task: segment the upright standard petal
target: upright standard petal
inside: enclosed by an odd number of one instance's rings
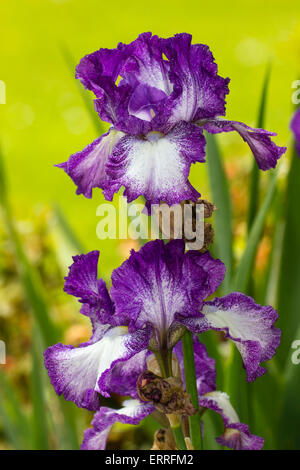
[[[199,405],[205,408],[208,408],[220,414],[223,419],[225,431],[223,435],[216,439],[218,443],[235,450],[260,450],[264,443],[264,439],[258,436],[251,434],[247,425],[240,422],[237,414],[232,406],[226,393],[215,391],[199,398]]]
[[[115,128],[132,135],[144,134],[150,131],[167,131],[176,124],[182,121],[190,122],[203,118],[209,118],[225,114],[225,97],[228,92],[228,85],[229,79],[224,79],[217,74],[217,66],[208,46],[200,44],[192,45],[191,41],[192,37],[188,34],[179,34],[167,39],[163,39],[148,32],[142,34],[134,41],[128,45],[120,43],[116,49],[101,49],[84,57],[76,68],[76,78],[80,79],[84,86],[96,94],[95,107],[101,118],[113,124]]]
[[[120,43],[116,49],[102,49],[84,57],[77,67],[76,78],[79,78],[85,87],[93,91],[96,95],[95,108],[102,120],[112,123],[116,129],[133,134],[146,133],[156,128],[162,121],[160,116],[163,104],[172,88],[168,75],[168,63],[162,59],[162,55],[159,48],[159,38],[148,33],[143,33],[134,41],[128,45]],[[156,114],[158,118],[154,127],[149,123]]]
[[[208,46],[201,44],[191,45],[192,35],[182,33],[167,39],[161,39],[162,48],[164,53],[170,62],[170,72],[169,76],[174,88],[169,100],[171,103],[171,115],[168,121],[173,124],[182,121],[195,121],[199,119],[212,117],[225,114],[225,97],[229,92],[228,88],[229,78],[224,79],[217,74],[218,68],[213,56]]]
[[[69,160],[56,166],[63,169],[67,173],[77,186],[76,194],[82,194],[88,198],[92,198],[92,189],[96,187],[104,189],[107,178],[105,168],[106,162],[114,147],[123,135],[123,133],[112,130],[103,135],[90,144],[82,151],[72,155]]]
[[[188,266],[188,261],[193,265],[195,264],[201,267],[207,274],[207,279],[205,283],[203,283],[202,288],[201,297],[205,299],[211,295],[216,292],[220,285],[223,281],[226,273],[226,268],[223,262],[218,259],[214,259],[208,251],[203,253],[199,253],[193,250],[189,250],[186,254],[186,263]]]
[[[111,328],[110,325],[102,326],[102,335],[96,332],[90,341],[82,344],[77,348],[60,344],[49,347],[44,354],[46,367],[53,386],[58,395],[62,394],[66,400],[71,400],[79,407],[95,410],[98,408],[98,403],[97,392],[105,396],[109,396],[112,391],[110,388],[110,375],[116,365],[120,362],[127,361],[140,352],[147,348],[150,338],[150,332],[145,330],[141,330],[129,335],[127,327],[117,327]],[[96,335],[97,341],[93,339]]]
[[[121,121],[127,121],[129,117],[128,110],[128,104],[132,90],[130,85],[126,85],[119,87],[116,82],[120,75],[120,71],[126,59],[130,54],[131,46],[129,45],[119,44],[116,49],[101,49],[82,58],[76,69],[76,76],[86,88],[93,91],[96,97],[94,101],[96,110],[101,119],[114,125]],[[135,123],[135,117],[132,121]]]
[[[125,45],[121,44],[115,49],[101,49],[83,57],[76,68],[76,78],[80,80],[84,86],[86,88],[94,92],[97,97],[102,96],[107,86],[115,84],[119,74],[120,70],[130,51]]]
[[[152,36],[151,32],[140,34],[138,38],[130,44],[130,54],[126,59],[119,74],[123,77],[124,81],[132,85],[133,87],[139,84],[147,85],[164,92],[165,96],[169,95],[171,93],[173,86],[169,79],[169,73],[170,65],[168,61],[164,60],[162,56],[161,41],[157,36]]]
[[[202,254],[197,252],[194,256],[200,260],[196,263],[194,257],[184,253],[185,245],[183,240],[173,240],[166,244],[161,240],[157,240],[148,243],[137,252],[132,251],[130,258],[112,273],[112,281],[111,296],[115,304],[116,312],[115,317],[119,324],[129,325],[129,330],[134,331],[148,324],[153,327],[159,346],[163,340],[168,342],[171,326],[177,322],[177,317],[197,316],[206,295],[207,287],[210,283],[209,277],[214,275],[212,269],[206,270],[209,263],[201,264]],[[220,262],[215,261],[217,268]],[[211,259],[211,266],[215,260]]]
[[[131,201],[142,195],[146,198],[148,205],[164,201],[170,205],[178,203],[184,199],[196,200],[200,194],[191,186],[188,180],[191,163],[205,162],[205,140],[200,128],[191,124],[182,122],[176,126],[166,135],[154,131],[144,136],[124,136],[114,148],[106,166],[106,171],[111,180],[104,192],[107,199],[112,199],[113,195],[121,186],[125,187],[124,195]]]
[[[123,403],[123,407],[118,410],[103,407],[96,413],[92,422],[93,428],[87,429],[84,434],[84,439],[81,448],[83,450],[105,450],[108,435],[112,426],[117,422],[128,424],[136,425],[154,411],[154,406],[150,403],[143,403],[136,399],[134,400],[128,400]]]
[[[205,303],[201,311],[202,315],[198,318],[186,319],[182,321],[185,326],[196,333],[201,333],[210,329],[218,331],[225,331],[225,336],[233,340],[241,355],[246,372],[248,381],[252,381],[266,372],[266,369],[260,366],[260,363],[271,359],[280,343],[281,331],[273,326],[278,317],[277,312],[270,306],[262,306],[255,304],[253,299],[241,293],[232,293],[224,297],[217,298],[212,301]]]
[[[277,161],[286,151],[286,147],[278,147],[269,137],[277,134],[265,130],[252,128],[240,122],[234,121],[229,121],[221,119],[203,121],[204,128],[210,133],[214,134],[222,132],[226,132],[237,131],[246,143],[247,142],[253,154],[260,169],[267,170],[276,167]]]
[[[151,130],[163,130],[164,125],[169,108],[167,104],[169,96],[173,89],[173,85],[170,81],[169,76],[169,72],[170,66],[169,61],[163,59],[162,54],[160,38],[149,33],[143,33],[131,45],[131,53],[125,62],[120,73],[123,78],[120,85],[128,84],[132,87],[130,97],[128,104],[128,111],[131,116],[135,116],[141,120],[151,122]],[[128,127],[129,134],[131,133]]]
[[[297,150],[299,157],[300,155],[300,109],[297,109],[297,110],[294,114],[291,121],[290,127],[294,135],[295,141],[296,150]]]
[[[69,274],[65,278],[65,282],[64,291],[78,298],[83,305],[81,309],[81,313],[87,316],[91,319],[94,331],[95,329],[95,323],[108,324],[113,324],[113,318],[114,308],[106,286],[104,281],[97,276],[98,267],[99,251],[93,251],[86,254],[78,255],[73,257],[73,263],[69,268]]]

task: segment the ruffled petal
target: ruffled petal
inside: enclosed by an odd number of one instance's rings
[[[295,141],[296,149],[299,155],[300,155],[300,109],[298,109],[294,114],[291,121],[290,127],[294,135]]]
[[[165,97],[170,94],[173,87],[169,79],[169,62],[163,59],[161,48],[161,42],[158,36],[152,36],[152,33],[148,32],[142,34],[134,41],[130,45],[130,55],[123,64],[120,74],[126,83],[129,83],[133,88],[140,84],[147,85],[163,92]]]
[[[143,33],[134,41],[128,45],[120,43],[116,49],[102,49],[86,56],[81,60],[76,70],[76,78],[80,79],[84,86],[94,92],[96,96],[95,105],[96,110],[102,119],[113,124],[116,129],[132,135],[145,134],[151,131],[160,131],[166,133],[176,124],[182,121],[190,122],[203,118],[209,118],[225,114],[225,97],[228,92],[228,85],[229,79],[224,79],[217,75],[217,66],[207,45],[191,45],[191,36],[187,34],[180,34],[168,39],[162,39],[149,33]]]
[[[194,352],[197,387],[199,396],[201,396],[216,389],[216,377],[215,360],[209,357],[206,350],[205,346],[201,343],[195,335],[193,337]],[[175,346],[173,351],[175,354],[178,360],[182,378],[185,387],[184,362],[182,346],[182,341],[179,341]]]
[[[255,303],[253,299],[241,293],[232,293],[224,297],[217,298],[212,301],[205,303],[201,311],[202,315],[197,318],[186,319],[181,322],[194,333],[201,333],[210,329],[224,331],[226,336],[233,340],[241,355],[246,372],[248,381],[252,381],[266,372],[266,369],[260,366],[260,363],[271,359],[280,343],[281,331],[273,326],[278,317],[277,312],[270,306],[263,307]]]
[[[82,344],[77,348],[60,344],[49,347],[44,354],[46,367],[53,386],[58,395],[63,394],[66,400],[72,400],[77,406],[93,410],[98,408],[97,392],[101,393],[105,396],[109,396],[111,392],[109,385],[110,375],[115,365],[128,360],[136,354],[147,348],[150,338],[149,332],[145,330],[129,334],[127,328],[123,327],[118,327],[112,328],[108,325],[102,327],[102,338],[97,334],[98,341],[94,342],[93,340]]]
[[[118,86],[116,82],[120,75],[120,71],[126,59],[130,56],[131,45],[125,45],[120,43],[116,49],[101,49],[82,58],[76,69],[76,76],[86,88],[93,91],[96,96],[95,102],[95,108],[101,119],[110,123],[116,125],[121,121],[125,130],[124,123],[128,122],[129,129],[131,124],[136,125],[137,118],[129,119],[128,108],[128,104],[133,88],[129,85]],[[115,128],[122,130],[122,126]]]
[[[233,423],[227,427],[223,435],[216,439],[219,444],[227,447],[231,449],[240,450],[261,450],[264,444],[264,439],[261,437],[250,433],[248,425],[241,423]]]
[[[203,285],[201,294],[202,298],[206,298],[216,292],[218,288],[223,281],[226,273],[226,268],[224,264],[221,260],[213,258],[207,250],[205,253],[199,253],[193,250],[191,250],[186,253],[186,260],[188,260],[193,264],[200,266],[207,274],[207,281]]]
[[[202,118],[207,118],[225,114],[225,97],[229,92],[228,87],[229,79],[224,79],[217,74],[218,68],[213,56],[208,46],[200,44],[191,45],[192,35],[182,33],[167,39],[161,39],[162,48],[164,53],[170,62],[170,79],[175,88],[169,98],[172,109],[169,122],[173,124],[182,121],[195,121]]]
[[[106,86],[105,94],[103,91],[103,96],[94,100],[95,108],[101,119],[102,120],[107,122],[113,124],[114,129],[125,133],[136,134],[140,133],[144,134],[150,131],[152,128],[150,123],[139,118],[134,115],[129,114],[129,104],[133,91],[130,85],[123,84],[122,86],[110,85],[110,84]]]
[[[149,123],[156,114],[161,115],[160,111],[172,85],[168,77],[168,63],[163,60],[159,47],[159,40],[157,36],[151,37],[151,33],[143,33],[134,41],[128,45],[120,43],[116,49],[102,49],[84,57],[77,67],[76,78],[79,78],[85,87],[93,91],[96,95],[95,108],[102,120],[112,123],[116,129],[132,134],[147,133],[155,128]],[[162,120],[159,116],[157,127]],[[117,83],[118,78],[122,79]]]
[[[127,196],[129,202],[142,195],[146,198],[148,205],[164,201],[170,205],[178,203],[184,199],[196,200],[200,194],[191,186],[188,179],[191,163],[205,162],[205,140],[201,130],[196,126],[183,122],[176,126],[166,136],[159,133],[150,133],[145,138],[141,136],[124,136],[114,148],[113,153],[109,158],[106,167],[106,172],[112,180],[105,191],[105,195],[108,199],[112,199],[113,195],[123,185],[125,189],[124,195]]]
[[[64,398],[73,402],[79,407],[95,410],[99,408],[99,403],[98,394],[96,390],[98,373],[103,343],[102,344],[101,340],[95,343],[91,342],[85,343],[76,348],[72,346],[67,346],[60,343],[50,347],[44,352],[45,362],[45,366],[47,370],[52,384],[57,394],[59,395],[63,394]],[[109,325],[102,329],[102,339],[106,332],[109,331]]]
[[[79,79],[86,88],[94,92],[97,97],[102,97],[103,93],[107,86],[112,86],[116,82],[121,68],[129,53],[129,51],[122,43],[115,49],[100,49],[97,51],[83,57],[76,68],[76,78]]]
[[[145,328],[137,330],[131,334],[126,334],[117,341],[113,338],[105,347],[105,360],[101,358],[101,376],[99,373],[99,379],[97,385],[97,390],[104,396],[110,396],[111,393],[117,393],[117,389],[125,391],[127,395],[136,396],[136,381],[137,377],[141,372],[144,365],[144,361],[147,356],[142,354],[138,356],[139,353],[147,351],[151,337],[152,331],[150,327],[146,326]],[[120,381],[117,388],[113,385],[116,380]],[[125,330],[125,327],[119,327],[119,330]]]
[[[215,440],[220,444],[236,450],[259,450],[263,447],[264,439],[258,436],[251,434],[247,425],[240,422],[237,414],[232,406],[226,393],[215,391],[199,398],[199,404],[200,406],[211,409],[221,415],[223,419],[225,431],[223,435]]]
[[[104,324],[113,324],[113,318],[114,308],[105,283],[102,279],[97,280],[97,271],[99,255],[99,251],[93,251],[86,254],[78,255],[73,257],[73,263],[69,268],[69,274],[65,278],[65,282],[64,291],[78,298],[83,305],[81,309],[81,313],[89,317],[92,322],[94,333],[96,329],[97,323]]]
[[[76,194],[82,194],[88,198],[92,198],[92,189],[97,187],[102,189],[105,185],[107,178],[105,167],[107,160],[113,148],[123,135],[123,133],[111,130],[90,144],[82,151],[72,155],[69,160],[56,166],[63,169],[67,173],[77,186]]]
[[[143,403],[138,400],[128,400],[123,403],[123,407],[118,410],[103,407],[96,413],[92,422],[93,428],[87,429],[84,434],[84,439],[81,448],[83,450],[104,450],[106,446],[106,442],[112,425],[118,422],[129,424],[136,425],[154,411],[154,406],[150,403]]]
[[[137,354],[127,361],[118,363],[114,366],[111,372],[108,376],[106,382],[106,389],[116,394],[123,396],[130,396],[133,398],[138,398],[138,395],[136,386],[137,380],[140,374],[147,369],[147,357],[152,353],[148,350],[143,350]]]
[[[204,128],[210,133],[214,134],[222,132],[226,132],[237,131],[246,143],[247,142],[253,154],[260,169],[267,170],[276,167],[277,161],[286,151],[286,147],[278,147],[269,137],[277,134],[265,130],[252,128],[240,122],[234,121],[229,121],[221,119],[214,119],[203,122]]]
[[[132,251],[130,258],[112,273],[112,281],[111,296],[115,304],[116,312],[115,317],[119,324],[129,325],[129,330],[133,331],[142,327],[147,324],[151,324],[160,339],[168,335],[171,325],[177,322],[177,317],[197,316],[211,283],[209,277],[214,275],[212,259],[202,267],[201,262],[203,254],[196,252],[194,256],[184,253],[185,245],[183,240],[173,240],[166,244],[161,240],[156,240],[148,243],[137,252]],[[211,270],[205,270],[211,264]],[[217,260],[216,265],[218,270],[219,264]],[[203,256],[206,261],[209,257]],[[194,260],[200,259],[198,263]]]

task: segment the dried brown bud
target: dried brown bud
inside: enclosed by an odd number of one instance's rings
[[[204,199],[198,199],[194,204],[203,204],[204,206],[204,218],[210,218],[215,210],[217,210],[217,207],[212,203]]]
[[[213,243],[213,234],[214,234],[212,226],[204,221],[204,219],[210,218],[215,210],[217,209],[214,204],[204,199],[199,199],[195,202],[188,200],[182,201],[179,205],[175,205],[170,208],[164,203],[161,203],[159,207],[154,212],[160,231],[166,239],[183,238],[187,244],[188,248],[202,252],[207,251],[208,247]]]
[[[215,205],[204,199],[199,199],[195,202],[189,201],[184,202],[192,205],[192,224],[186,224],[184,234],[186,243],[189,248],[203,252],[207,251],[209,246],[213,243],[214,237],[214,231],[212,226],[210,223],[204,222],[204,232],[202,237],[198,235],[198,239],[196,234],[197,230],[197,220],[201,220],[201,214],[203,219],[210,218],[216,209]],[[190,232],[191,233],[187,232],[187,227],[191,228]],[[199,215],[200,207],[202,212]],[[201,208],[204,206],[204,209]]]
[[[209,246],[213,243],[214,239],[214,230],[211,224],[206,222],[204,224],[204,240],[203,247],[199,250],[202,254],[203,253],[208,250]]]
[[[168,429],[160,429],[155,432],[153,446],[151,450],[177,450],[177,449],[173,434],[170,428]]]
[[[210,218],[215,210],[217,210],[216,206],[212,203],[204,199],[199,199],[195,202],[190,200],[185,200],[180,203],[183,210],[184,210],[184,205],[188,204],[188,205],[192,206],[192,226],[194,231],[196,230],[196,226],[197,212],[200,219],[202,218],[205,219]],[[203,208],[203,214],[202,211],[202,206]],[[200,211],[201,209],[201,213],[199,213]]]
[[[137,383],[137,388],[139,396],[143,401],[152,401],[157,410],[165,414],[184,414],[191,415],[195,414],[196,410],[191,403],[190,397],[182,388],[182,383],[179,378],[171,377],[164,379],[148,370],[143,372],[139,377]]]

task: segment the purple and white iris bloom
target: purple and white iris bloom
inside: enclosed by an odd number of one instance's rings
[[[71,400],[79,407],[95,410],[99,409],[99,392],[104,396],[109,396],[112,391],[124,395],[132,395],[132,391],[139,375],[146,367],[147,349],[143,346],[150,341],[151,331],[148,327],[129,334],[127,326],[120,326],[115,322],[114,311],[114,306],[103,280],[97,280],[97,269],[99,252],[94,251],[85,255],[73,256],[74,262],[70,267],[69,273],[66,278],[64,290],[68,293],[77,297],[82,304],[81,313],[89,317],[92,324],[93,333],[90,340],[76,348],[72,346],[66,346],[60,343],[50,347],[44,353],[46,367],[55,390],[58,395],[62,394],[66,400]],[[132,398],[138,397],[136,389]],[[127,381],[122,380],[123,375],[126,375]]]
[[[229,79],[220,77],[214,58],[207,45],[191,44],[192,36],[184,33],[165,39],[144,32],[134,41],[127,45],[120,43],[116,49],[102,49],[84,57],[77,67],[76,76],[84,86],[95,94],[95,107],[101,119],[111,124],[109,131],[97,139],[82,151],[72,155],[67,162],[57,165],[63,168],[76,184],[78,193],[90,198],[94,187],[100,187],[109,201],[123,185],[129,202],[144,195],[147,206],[164,201],[169,205],[176,204],[185,199],[196,201],[200,195],[188,180],[191,164],[205,161],[205,140],[203,129],[211,133],[237,131],[249,145],[260,168],[266,170],[274,167],[286,148],[276,146],[269,137],[276,134],[260,129],[253,129],[240,122],[225,120],[225,98],[229,91],[228,87]]]
[[[199,401],[202,413],[208,408],[222,415],[224,426],[224,434],[216,439],[219,444],[234,449],[258,450],[262,448],[264,442],[263,438],[251,434],[247,425],[241,423],[226,394],[221,392],[215,391],[215,382],[216,378],[215,361],[208,356],[205,346],[195,336],[193,340],[194,344],[194,352],[196,371],[197,388],[199,396]],[[84,450],[101,450],[105,449],[107,440],[111,427],[117,422],[129,424],[138,424],[146,417],[154,412],[154,407],[150,402],[146,403],[136,399],[131,399],[124,402],[122,408],[118,410],[103,407],[95,413],[92,423],[92,428],[86,430],[81,448]],[[185,389],[184,366],[184,362],[182,348],[182,343],[180,340],[175,346],[173,352],[177,359],[184,387]]]
[[[280,330],[273,327],[278,315],[272,308],[259,306],[249,297],[238,292],[210,301],[204,300],[216,291],[225,276],[225,265],[219,260],[214,260],[208,252],[185,251],[184,240],[173,240],[166,244],[160,239],[145,244],[138,252],[132,251],[131,257],[112,273],[112,286],[109,294],[103,280],[97,280],[97,268],[99,252],[93,251],[85,255],[75,256],[65,283],[65,291],[79,298],[82,304],[81,313],[89,317],[94,330],[90,340],[76,348],[59,344],[49,347],[45,353],[45,363],[52,383],[57,393],[80,406],[94,411],[98,409],[98,393],[109,397],[112,391],[137,399],[137,393],[134,386],[140,373],[145,370],[149,349],[155,352],[172,350],[182,334],[185,327],[198,334],[210,329],[223,331],[236,345],[241,354],[248,381],[253,380],[267,371],[259,364],[270,359],[280,342]]]

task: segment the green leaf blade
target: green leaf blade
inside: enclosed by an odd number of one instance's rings
[[[215,231],[215,243],[216,255],[222,260],[226,267],[226,275],[221,287],[222,294],[229,292],[232,272],[232,261],[233,257],[232,252],[232,216],[231,201],[227,177],[223,166],[222,159],[215,135],[205,133],[207,145],[207,157],[210,185],[214,204],[216,205],[218,210],[214,213]]]

